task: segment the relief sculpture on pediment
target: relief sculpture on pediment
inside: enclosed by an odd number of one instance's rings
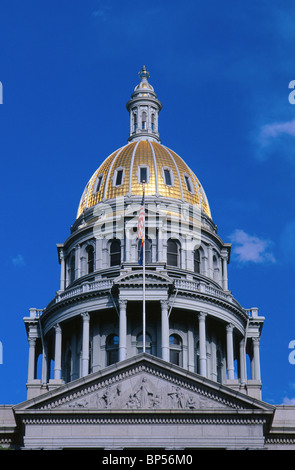
[[[75,393],[75,400],[66,400],[58,406],[64,406],[76,409],[117,410],[141,410],[145,409],[149,410],[154,409],[195,410],[221,408],[230,406],[228,402],[226,403],[218,397],[200,389],[177,384],[170,381],[159,379],[144,374],[139,377],[135,377],[125,380],[97,385],[97,389],[80,397],[78,393]]]
[[[156,386],[144,376],[140,381],[135,384],[129,383],[128,387],[121,387],[117,385],[108,386],[97,395],[97,407],[107,409],[165,409],[194,410],[200,408],[212,407],[213,405],[207,398],[188,391],[179,386],[175,386],[168,383]]]

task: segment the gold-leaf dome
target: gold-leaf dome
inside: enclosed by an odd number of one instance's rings
[[[207,216],[211,217],[209,205],[204,191],[196,176],[178,154],[161,144],[158,128],[158,119],[162,106],[153,88],[148,81],[150,75],[144,65],[139,73],[140,82],[135,88],[126,106],[130,116],[130,132],[128,140],[128,144],[118,149],[110,155],[105,160],[92,176],[86,186],[81,198],[77,214],[77,219],[86,210],[93,207],[102,202],[124,196],[142,196],[143,187],[141,182],[145,181],[145,195],[168,198],[199,206]]]
[[[124,196],[142,196],[142,179],[145,179],[145,195],[169,198],[200,206],[207,216],[211,217],[208,201],[201,184],[193,172],[178,154],[158,142],[146,140],[137,140],[129,143],[109,155],[92,176],[86,186],[80,201],[77,214],[77,218],[87,209],[93,207],[101,202]]]

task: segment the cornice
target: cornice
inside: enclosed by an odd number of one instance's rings
[[[269,419],[269,412],[254,411],[250,412],[246,411],[240,416],[236,411],[223,413],[216,411],[200,411],[196,412],[186,411],[181,412],[173,410],[162,411],[154,410],[150,411],[144,410],[140,412],[132,410],[124,411],[103,410],[99,412],[94,410],[80,411],[75,411],[71,410],[67,412],[59,410],[55,410],[54,414],[41,411],[30,410],[24,413],[22,419],[23,424],[27,425],[72,424],[89,424],[104,425],[108,424],[123,425],[132,425],[143,424],[147,425],[164,424],[178,424],[185,425],[189,424],[202,425],[265,425]]]

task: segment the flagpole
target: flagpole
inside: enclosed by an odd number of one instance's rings
[[[144,214],[144,218],[143,231],[144,229],[143,236],[143,241],[144,239],[143,248],[143,351],[145,354],[146,346],[146,307],[145,302],[146,304],[145,295],[145,216]],[[143,198],[144,196],[144,192],[145,188],[144,181],[143,182]]]

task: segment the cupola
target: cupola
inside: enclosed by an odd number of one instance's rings
[[[126,107],[130,114],[130,134],[128,140],[130,143],[131,141],[146,140],[160,142],[160,138],[158,128],[158,116],[162,106],[161,102],[158,99],[153,87],[152,87],[148,81],[150,75],[145,66],[143,66],[141,71],[139,72],[140,82],[135,88],[130,100],[127,102]]]

